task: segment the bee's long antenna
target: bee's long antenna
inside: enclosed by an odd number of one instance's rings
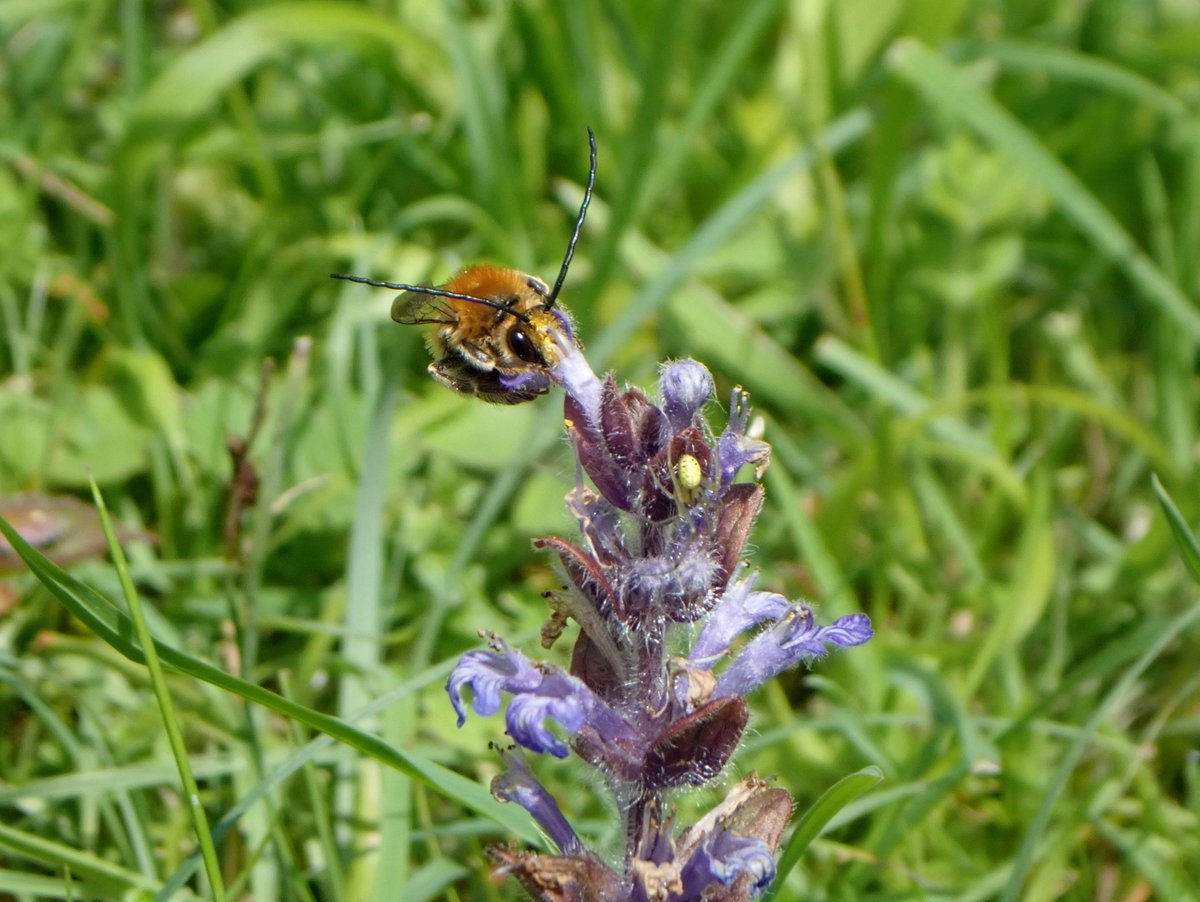
[[[530,319],[525,314],[499,302],[470,295],[452,292],[428,286],[416,285],[375,280],[364,277],[342,274],[330,274],[331,278],[350,281],[371,286],[401,291],[409,291],[429,295],[474,302],[506,313],[531,326]]]
[[[588,180],[583,200],[578,215],[573,234],[568,246],[559,274],[552,290],[549,295],[545,307],[553,307],[565,280],[584,222],[591,198],[595,180],[597,164],[597,148],[594,133],[589,126],[587,130],[590,152],[590,163]]]

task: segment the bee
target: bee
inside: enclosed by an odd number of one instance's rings
[[[595,182],[597,150],[594,134],[589,127],[590,168],[585,193],[556,282],[551,290],[542,280],[512,268],[489,265],[468,265],[444,284],[437,287],[378,281],[358,276],[334,274],[330,277],[401,291],[391,305],[391,319],[405,325],[435,325],[426,340],[433,360],[427,368],[434,379],[457,393],[476,396],[491,403],[514,404],[529,401],[547,392],[551,384],[549,369],[558,359],[557,336],[567,335],[578,345],[566,311],[557,303],[582,229]]]

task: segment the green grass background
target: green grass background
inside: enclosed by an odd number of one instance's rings
[[[555,398],[504,410],[460,399],[430,381],[420,333],[389,322],[390,293],[328,280],[335,270],[401,281],[443,280],[461,264],[486,259],[554,278],[586,177],[586,125],[600,143],[596,198],[564,293],[595,365],[652,388],[657,360],[693,355],[713,368],[722,398],[735,383],[751,391],[775,451],[753,549],[762,584],[816,602],[821,619],[864,609],[877,638],[756,693],[752,729],[722,787],[675,801],[686,824],[741,773],[774,774],[805,810],[836,781],[873,764],[884,778],[835,812],[779,888],[778,899],[1196,899],[1200,894],[1198,597],[1152,489],[1153,474],[1196,523],[1200,224],[1200,8],[1194,0],[632,2],[136,2],[132,0],[0,0],[0,491],[87,495],[91,473],[119,524],[157,537],[127,544],[129,581],[100,558],[34,579],[23,568],[4,575],[0,649],[0,895],[5,898],[512,899],[515,890],[490,879],[483,848],[532,831],[519,811],[487,804],[502,720],[474,718],[458,731],[440,683],[485,627],[532,651],[555,575],[529,539],[549,531],[574,535],[561,498],[575,479]],[[225,439],[248,434],[265,358],[274,359],[264,423],[249,453],[262,483],[232,558],[221,535],[232,470]],[[616,849],[602,788],[578,763],[534,762],[590,843]],[[162,644],[165,675],[125,658],[142,646],[105,600],[130,611]]]

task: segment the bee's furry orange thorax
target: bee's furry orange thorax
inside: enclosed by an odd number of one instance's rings
[[[445,290],[503,304],[523,316],[543,303],[542,297],[530,286],[530,276],[516,269],[484,264],[465,267],[441,288]],[[455,324],[440,330],[441,341],[451,345],[464,341],[479,343],[494,341],[503,344],[508,331],[515,326],[517,320],[492,307],[468,301],[452,299],[446,303],[454,310]]]
[[[515,269],[493,265],[482,264],[469,266],[463,269],[443,286],[447,291],[503,302],[514,295],[521,295],[529,291],[528,276]]]

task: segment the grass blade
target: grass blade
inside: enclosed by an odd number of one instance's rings
[[[893,71],[942,113],[967,126],[1009,156],[1013,163],[1052,196],[1066,216],[1125,273],[1146,299],[1156,305],[1194,340],[1200,340],[1200,314],[1189,297],[1141,250],[1114,216],[1101,204],[1076,175],[1039,142],[1036,137],[964,73],[916,41],[902,39],[892,50]]]
[[[129,891],[149,892],[156,888],[155,882],[143,875],[66,844],[31,835],[0,821],[0,847],[16,855],[37,861],[50,868],[68,873],[90,881],[90,885],[73,886],[74,890],[82,895],[90,895],[86,889],[105,891],[97,898],[116,898]]]
[[[155,640],[153,644],[160,660],[172,669],[220,688],[300,722],[398,770],[492,820],[509,833],[535,845],[541,845],[541,838],[523,809],[497,802],[486,788],[430,760],[401,750],[337,718],[304,706],[180,652]],[[126,657],[140,664],[146,663],[141,647],[129,639],[135,632],[133,624],[106,599],[68,574],[27,543],[8,522],[0,517],[0,531],[37,578],[79,619],[101,639]]]
[[[667,297],[713,249],[728,239],[752,215],[777,193],[782,185],[795,174],[811,167],[820,156],[835,155],[868,134],[871,123],[871,116],[865,110],[853,110],[832,123],[818,136],[815,147],[807,147],[795,153],[745,186],[709,217],[673,257],[668,265],[633,298],[615,321],[590,347],[589,358],[597,369],[606,365],[613,355],[629,338],[643,319],[658,310]]]
[[[883,780],[883,773],[878,767],[869,766],[843,778],[823,793],[800,818],[779,859],[776,878],[764,899],[775,900],[786,877],[799,861],[809,846],[837,813]]]
[[[1189,573],[1196,582],[1200,583],[1200,546],[1192,530],[1156,475],[1152,480],[1153,489],[1165,514],[1179,553]]]
[[[127,563],[98,486],[92,479],[91,488],[125,600],[132,618],[139,644],[142,649],[151,684],[160,712],[185,795],[185,802],[201,851],[210,891],[215,899],[221,902],[226,896],[221,870],[206,813],[202,804],[199,789],[189,763],[187,750],[165,679],[162,664],[144,616],[139,596],[132,582]]]
[[[202,115],[214,106],[228,88],[259,66],[288,52],[294,44],[340,47],[364,42],[391,45],[400,59],[420,60],[426,65],[435,48],[422,44],[416,36],[398,24],[396,19],[365,7],[333,2],[285,2],[254,9],[222,27],[218,32],[176,57],[141,94],[135,117],[136,126],[179,124]]]
[[[1092,747],[1097,732],[1121,702],[1127,698],[1133,687],[1162,653],[1181,633],[1200,619],[1200,606],[1193,603],[1187,610],[1165,623],[1147,625],[1153,628],[1149,643],[1139,658],[1121,671],[1120,677],[1102,699],[1097,700],[1093,714],[1079,729],[1075,739],[1063,754],[1059,766],[1043,787],[1043,797],[1035,815],[1027,825],[1024,837],[1013,863],[1008,882],[1000,898],[1002,902],[1016,902],[1033,870],[1038,850],[1046,839],[1054,809],[1067,789],[1073,771],[1086,751]]]

